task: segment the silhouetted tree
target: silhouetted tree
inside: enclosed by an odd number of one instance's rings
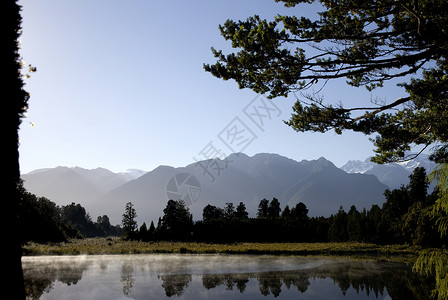
[[[31,241],[44,243],[49,242],[58,242],[65,241],[69,238],[78,237],[82,237],[78,230],[69,224],[64,223],[61,217],[61,208],[45,197],[37,197],[36,195],[26,192],[24,188],[21,188],[21,200],[22,198],[20,209],[20,228],[19,232],[22,242],[26,242]]]
[[[103,236],[107,233],[101,230],[97,223],[95,224],[91,219],[90,215],[86,212],[85,208],[80,205],[81,204],[76,204],[72,202],[70,205],[62,206],[61,211],[61,217],[64,222],[72,226],[78,230],[84,237],[88,237]],[[107,222],[102,217],[101,221]],[[107,219],[108,221],[108,216],[105,216]]]
[[[87,215],[85,208],[80,205],[81,204],[76,204],[73,202],[70,204],[62,207],[62,209],[61,216],[64,221],[70,224],[86,226],[88,222],[88,221],[92,221],[90,219]]]
[[[203,215],[202,213],[203,221],[205,222],[216,219],[219,219],[224,217],[224,210],[215,206],[209,204],[203,208]]]
[[[436,219],[432,205],[434,205],[438,197],[438,192],[437,188],[431,195],[427,194],[429,183],[427,179],[425,168],[417,167],[409,177],[410,181],[407,187],[408,191],[409,200],[411,204],[406,213],[402,217],[401,228],[403,237],[406,241],[415,245],[432,246],[432,247],[439,246],[442,241],[437,231]]]
[[[98,215],[96,224],[97,230],[97,235],[100,236],[118,236],[122,235],[121,228],[118,227],[120,226],[112,226],[110,223],[109,217],[106,215],[102,215],[104,216],[99,216]]]
[[[257,215],[258,218],[266,218],[268,215],[268,211],[269,201],[266,199],[262,199],[259,204],[258,206]]]
[[[3,284],[8,287],[11,298],[20,299],[25,299],[25,294],[21,259],[20,236],[17,230],[20,226],[18,217],[21,198],[19,189],[20,181],[19,152],[19,126],[28,107],[29,94],[25,90],[21,70],[21,58],[19,52],[19,40],[21,33],[21,26],[22,18],[20,14],[21,8],[17,1],[9,0],[0,2],[0,11],[2,46],[1,54],[2,68],[2,116],[1,120],[2,136],[2,148],[3,162],[2,169],[5,175],[2,181],[2,192],[6,195],[2,202],[2,211],[6,212],[2,216],[2,228],[9,228],[2,234],[3,254],[7,258],[2,267],[6,275]]]
[[[409,198],[411,203],[422,202],[426,206],[427,191],[429,186],[429,182],[426,173],[425,168],[421,167],[417,167],[409,177],[410,181],[408,185],[409,194]]]
[[[307,213],[308,215],[308,210],[305,204],[301,202],[299,202],[291,211],[290,215],[291,217],[296,219],[305,220],[308,218]]]
[[[135,219],[137,216],[136,211],[133,206],[132,202],[128,202],[125,208],[125,212],[122,216],[122,225],[124,233],[125,238],[129,238],[130,239],[134,238],[134,232],[136,231],[137,227],[137,223]]]
[[[330,241],[335,241],[340,242],[347,241],[348,237],[347,228],[347,215],[344,210],[342,206],[341,205],[337,213],[333,218],[333,221],[329,229],[328,236]]]
[[[106,233],[111,231],[112,226],[111,226],[109,218],[107,215],[102,215],[104,216],[98,216],[97,219],[97,225],[100,230]]]
[[[229,202],[225,204],[224,211],[224,216],[226,219],[230,219],[234,217],[235,213],[235,209],[233,203]]]
[[[291,212],[289,207],[290,206],[286,205],[282,213],[282,217],[290,217]]]
[[[152,220],[148,231],[149,239],[150,241],[155,240],[155,237],[156,229],[154,225],[154,223]]]
[[[368,210],[366,214],[365,235],[365,241],[368,242],[379,242],[380,237],[381,235],[380,228],[380,224],[382,216],[381,208],[377,205],[372,205],[372,207]]]
[[[136,234],[138,239],[144,241],[149,241],[149,232],[148,230],[145,222],[143,222],[143,223],[140,227],[137,234]]]
[[[243,219],[247,219],[248,217],[248,212],[246,211],[246,207],[244,203],[242,202],[240,202],[236,208],[235,214],[235,218],[242,220]]]
[[[359,213],[354,205],[352,205],[350,210],[347,215],[347,229],[348,239],[351,241],[361,241],[362,239],[361,220],[361,214]]]
[[[277,218],[279,217],[281,212],[280,203],[277,198],[273,198],[269,204],[267,211],[267,216],[271,218]]]
[[[393,242],[397,243],[403,242],[403,238],[401,232],[402,221],[402,217],[408,210],[411,204],[408,191],[406,187],[402,186],[401,188],[392,190],[393,191],[387,190],[384,193],[386,200],[382,207],[382,217],[380,225],[380,230],[382,233],[382,242],[388,243]]]
[[[168,200],[166,207],[163,211],[164,214],[161,220],[161,227],[162,233],[167,239],[174,240],[186,240],[191,239],[192,226],[193,226],[192,216],[190,213],[188,208],[183,200]]]

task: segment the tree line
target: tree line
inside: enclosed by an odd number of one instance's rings
[[[222,243],[241,242],[341,242],[352,241],[385,244],[395,244],[400,243],[436,247],[446,245],[447,239],[441,237],[437,229],[436,221],[444,212],[433,212],[432,207],[438,197],[438,188],[428,194],[428,182],[425,169],[418,166],[410,176],[409,184],[393,190],[386,190],[384,194],[386,199],[382,207],[373,204],[370,209],[359,210],[353,205],[346,212],[342,206],[331,217],[308,217],[308,209],[304,203],[300,202],[291,207],[287,206],[282,209],[278,198],[260,200],[255,218],[250,217],[243,202],[236,204],[228,201],[223,208],[208,204],[203,208],[202,219],[196,222],[183,200],[169,200],[156,225],[152,220],[149,226],[144,222],[139,228],[136,221],[137,213],[132,203],[127,202],[121,225],[111,225],[107,215],[99,216],[95,223],[82,205],[73,203],[61,207],[44,197],[38,197],[28,192],[21,186],[20,191],[21,197],[20,216],[22,220],[20,229],[22,242],[51,242],[66,241],[71,238],[121,236],[125,239],[147,241],[188,241]]]
[[[415,245],[438,247],[446,244],[446,238],[442,238],[437,230],[436,218],[431,207],[438,198],[438,188],[428,194],[429,185],[424,167],[417,167],[409,177],[410,181],[408,185],[392,190],[386,190],[384,194],[386,199],[382,207],[374,205],[368,210],[364,208],[360,212],[353,204],[347,212],[341,206],[337,212],[329,217],[308,217],[308,209],[304,203],[300,202],[293,207],[286,206],[282,211],[279,200],[275,198],[271,200],[263,199],[259,202],[256,217],[250,218],[243,201],[236,205],[228,201],[223,208],[210,205],[204,207],[201,220],[194,222],[192,215],[183,200],[169,200],[156,227],[152,220],[149,227],[144,223],[138,228],[135,219],[137,215],[132,203],[127,203],[122,224],[125,238],[134,240],[151,241],[167,240],[179,241],[214,242],[221,243],[226,242],[341,242],[352,241],[385,244],[405,243]]]
[[[19,234],[22,243],[33,241],[36,242],[57,242],[66,241],[71,238],[77,238],[105,236],[122,236],[123,232],[120,226],[112,226],[107,215],[98,216],[97,221],[94,222],[84,208],[79,204],[72,203],[64,206],[59,206],[50,200],[44,197],[39,197],[25,190],[22,181],[18,188],[21,196],[19,213],[20,223]]]

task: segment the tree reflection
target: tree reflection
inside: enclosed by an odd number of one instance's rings
[[[239,288],[240,292],[244,292],[246,285],[250,279],[254,279],[258,282],[258,286],[261,294],[265,296],[272,294],[275,298],[281,294],[282,288],[290,289],[294,286],[301,293],[305,293],[311,284],[310,279],[322,279],[331,278],[336,286],[340,289],[342,295],[346,295],[347,291],[351,288],[355,290],[357,294],[364,293],[369,297],[372,293],[378,298],[388,292],[393,299],[429,299],[432,283],[427,278],[423,278],[412,272],[411,267],[405,267],[401,264],[384,262],[376,264],[371,261],[352,261],[354,262],[333,263],[310,269],[290,271],[267,272],[240,274],[211,274],[203,275],[202,280],[203,286],[207,289],[212,289],[220,286],[224,286],[228,289],[232,289],[236,284]]]
[[[293,286],[294,286],[302,293],[303,293],[307,290],[309,285],[310,285],[309,276],[306,274],[300,273],[294,274],[290,273],[292,274],[286,274],[283,278],[283,282],[287,288],[288,289],[289,289]]]
[[[83,273],[90,263],[70,260],[66,260],[53,264],[48,263],[48,261],[43,261],[39,263],[33,263],[32,265],[24,264],[24,277],[26,294],[29,299],[40,299],[43,293],[47,293],[53,289],[56,280],[68,285],[76,284],[81,280]]]
[[[189,282],[193,281],[192,280],[192,275],[190,274],[178,274],[174,275],[162,275],[158,277],[163,280],[162,281],[162,286],[164,289],[167,297],[176,296],[180,296],[182,295],[184,290],[188,287]]]
[[[258,280],[260,291],[262,295],[266,296],[272,293],[275,297],[279,296],[281,291],[282,281],[282,275],[277,272],[273,273],[262,273],[258,276]]]
[[[260,295],[279,297],[286,290],[296,290],[301,294],[306,293],[312,284],[319,284],[318,279],[331,279],[342,295],[346,295],[347,291],[353,290],[357,293],[378,298],[388,293],[392,299],[429,299],[431,289],[434,283],[429,279],[413,273],[411,267],[399,263],[366,261],[361,260],[357,261],[335,260],[316,267],[306,269],[283,271],[218,274],[202,274],[202,286],[209,291],[220,287],[230,291],[234,290],[245,294],[247,286],[258,287]],[[30,299],[39,299],[43,294],[52,290],[56,281],[69,285],[76,285],[91,262],[84,262],[77,260],[64,260],[53,264],[48,262],[36,263],[24,267],[25,282],[27,294]],[[162,281],[161,287],[167,297],[177,297],[182,296],[192,280],[192,275],[187,272],[179,275],[175,272],[183,272],[188,269],[170,269],[174,274],[156,275],[166,269],[166,265],[160,269],[153,264],[146,264],[130,259],[122,262],[120,281],[124,295],[129,295],[133,288],[139,289],[136,285],[135,275],[137,270],[147,275],[150,269],[154,274],[149,277],[152,282]],[[107,268],[107,264],[99,262],[97,273],[99,277]]]
[[[233,290],[234,286],[235,288],[242,293],[246,290],[246,285],[249,280],[249,276],[246,274],[204,274],[202,277],[202,284],[207,290],[212,289],[217,287],[221,285],[225,285],[227,290]]]
[[[133,275],[134,270],[133,263],[129,261],[127,261],[123,263],[121,271],[121,277],[120,282],[122,283],[123,293],[123,294],[128,295],[130,294],[131,290],[134,285],[135,281]]]

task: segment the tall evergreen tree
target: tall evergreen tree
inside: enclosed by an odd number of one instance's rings
[[[366,241],[371,242],[379,242],[379,240],[381,235],[380,228],[381,219],[382,215],[381,208],[377,205],[372,205],[371,209],[366,213],[365,238]]]
[[[152,220],[148,231],[149,233],[150,240],[154,240],[155,239],[155,235],[156,229],[153,221]]]
[[[205,222],[222,218],[224,217],[224,210],[215,206],[208,204],[203,208],[203,212],[202,217],[204,222]]]
[[[382,213],[380,225],[380,230],[382,234],[382,243],[390,243],[394,241],[399,243],[403,241],[403,238],[401,234],[402,217],[407,211],[411,204],[409,198],[408,191],[403,185],[400,189],[388,190],[384,193],[386,200],[382,207],[381,211]]]
[[[98,216],[97,219],[97,225],[102,235],[106,236],[113,235],[118,235],[117,228],[111,225],[110,222],[109,217],[106,215],[102,215],[104,216]]]
[[[409,177],[410,181],[408,186],[409,192],[409,196],[411,203],[420,202],[425,203],[426,201],[429,184],[425,168],[421,167],[417,167]]]
[[[296,205],[291,211],[290,216],[293,218],[297,219],[304,220],[308,219],[307,213],[308,215],[308,209],[304,203],[302,202],[300,202],[296,204]]]
[[[277,218],[279,217],[281,212],[280,203],[277,198],[273,198],[269,204],[267,212],[267,216],[271,218]]]
[[[291,212],[289,207],[290,206],[286,205],[282,213],[282,217],[286,217],[285,218],[289,217]]]
[[[235,213],[235,209],[233,203],[229,202],[227,203],[226,204],[224,210],[224,217],[227,219],[232,219],[234,217]]]
[[[248,213],[246,210],[246,207],[244,203],[242,202],[240,202],[236,208],[235,214],[235,218],[240,219],[247,219],[249,214]]]
[[[146,242],[150,240],[149,233],[149,231],[145,222],[143,222],[143,223],[140,227],[137,234],[139,239]]]
[[[70,204],[62,207],[61,212],[61,216],[64,221],[70,224],[75,225],[87,226],[88,220],[89,222],[89,218],[87,215],[86,209],[79,204],[76,204],[73,202]]]
[[[333,218],[333,221],[329,228],[328,237],[330,241],[342,242],[348,240],[347,225],[347,215],[342,206],[341,205],[337,213]]]
[[[168,239],[175,240],[187,240],[191,238],[191,233],[193,224],[192,217],[191,213],[183,200],[169,200],[163,212],[164,214],[161,220],[161,229],[163,233]]]
[[[361,229],[361,215],[357,210],[355,206],[353,205],[347,215],[347,229],[348,239],[351,241],[361,241],[362,239],[362,235],[363,233]]]
[[[137,227],[137,223],[135,219],[137,216],[136,210],[131,202],[127,202],[125,209],[125,213],[122,216],[122,225],[124,233],[126,238],[134,238],[134,232],[136,231]]]
[[[262,199],[259,204],[258,206],[257,215],[258,218],[266,218],[268,215],[269,200],[265,199]]]

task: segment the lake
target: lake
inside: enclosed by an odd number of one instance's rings
[[[275,256],[263,255],[195,255],[154,254],[150,255],[35,256],[22,258],[26,288],[30,299],[163,299],[167,298],[182,299],[344,299],[428,299],[432,282],[413,273],[410,265],[395,262],[329,257]]]

